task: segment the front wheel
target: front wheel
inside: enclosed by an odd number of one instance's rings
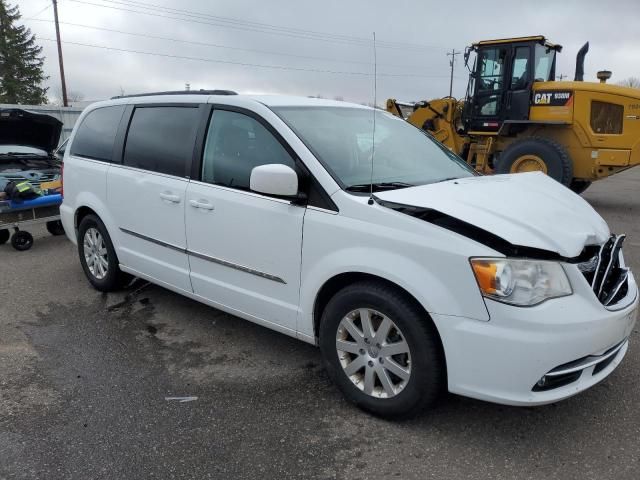
[[[118,290],[126,280],[126,276],[119,268],[119,263],[112,243],[106,228],[100,219],[94,215],[88,215],[82,219],[78,229],[78,253],[82,267],[86,276],[95,289],[106,292]]]
[[[320,346],[326,369],[347,399],[363,409],[377,415],[390,418],[409,417],[433,403],[445,385],[445,365],[438,333],[428,317],[410,298],[396,288],[377,282],[361,282],[350,286],[337,293],[327,305],[322,316],[320,331]]]

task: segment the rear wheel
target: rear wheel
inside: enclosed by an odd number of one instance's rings
[[[47,230],[51,235],[56,236],[64,235],[65,233],[62,223],[59,219],[55,221],[51,221],[46,223],[46,226]]]
[[[530,137],[512,142],[500,155],[496,167],[496,173],[504,174],[509,173],[522,173],[536,171],[540,171],[566,186],[569,186],[573,177],[573,171],[572,162],[565,149],[555,141],[544,137]]]
[[[345,288],[332,298],[323,312],[320,329],[320,346],[326,368],[330,376],[342,391],[346,398],[361,408],[374,414],[391,418],[412,416],[425,407],[433,403],[445,386],[445,367],[438,334],[430,320],[404,293],[383,283],[373,282],[361,282]]]
[[[591,181],[575,179],[574,178],[571,182],[571,183],[569,188],[574,192],[577,194],[580,194],[584,192],[592,183]]]
[[[97,290],[105,292],[117,290],[125,284],[128,276],[120,270],[116,253],[106,228],[100,219],[94,215],[87,215],[82,220],[78,229],[78,252],[83,270],[89,281]]]

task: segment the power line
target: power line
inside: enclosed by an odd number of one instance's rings
[[[52,6],[51,3],[49,3],[48,4],[49,0],[45,0],[47,1],[47,4],[45,7],[29,17],[24,17],[22,18],[27,19],[34,20],[35,18],[36,17],[44,12]]]
[[[154,7],[147,3],[144,11],[131,9],[135,8],[143,8],[142,4],[138,5],[131,3],[126,3],[115,0],[103,0],[101,1],[127,6],[132,8],[94,3],[86,0],[67,0],[71,2],[127,12],[205,25],[249,31],[319,41],[346,44],[358,46],[369,46],[368,40],[357,37],[338,37],[331,34],[318,34],[311,31],[298,31],[294,29],[287,30],[283,27],[255,27],[251,25],[244,25],[239,23],[227,24],[232,20],[212,20],[213,16],[195,13],[174,13],[159,9],[169,7]],[[423,51],[428,48],[439,49],[443,47],[413,44],[403,44],[396,42],[385,42],[380,48],[409,51]],[[192,18],[183,18],[174,15],[188,16]]]
[[[75,23],[67,22],[59,22],[60,24],[77,27],[95,30],[134,36],[145,38],[169,41],[174,42],[225,49],[283,56],[296,58],[318,60],[339,63],[362,64],[360,65],[372,66],[371,62],[351,60],[339,60],[334,58],[294,54],[265,50],[259,50],[212,43],[187,40],[141,33],[120,30]],[[415,68],[415,65],[381,64],[383,66],[405,68]],[[31,19],[35,21],[47,23],[53,23],[53,20],[41,19]]]
[[[70,41],[62,41],[63,44],[73,45],[115,51],[138,54],[169,58],[225,64],[241,66],[281,70],[286,70],[306,72],[361,76],[370,76],[373,74],[365,72],[343,71],[319,69],[294,67],[279,65],[258,64],[246,62],[240,62],[208,58],[196,57],[168,54],[138,50],[126,49],[101,45],[90,44]],[[404,73],[395,74],[389,73],[379,73],[378,76],[393,77],[408,77],[431,78],[446,78],[448,75],[431,75]],[[39,40],[55,42],[55,39],[45,38],[40,37]]]
[[[207,18],[227,23],[236,24],[268,29],[318,36],[326,38],[332,38],[344,40],[357,41],[368,46],[369,39],[361,37],[297,28],[281,26],[267,23],[249,21],[237,18],[218,16],[202,12],[197,12],[184,9],[179,9],[151,3],[143,2],[139,0],[99,0],[103,2],[143,8],[151,8],[159,10],[165,10],[176,14],[188,16],[193,16],[201,18]],[[444,47],[438,46],[401,42],[388,42],[376,42],[379,44],[402,47],[435,48],[439,49]]]

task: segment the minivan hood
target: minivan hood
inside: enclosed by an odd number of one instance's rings
[[[52,116],[30,112],[20,109],[0,109],[0,145],[21,145],[41,149],[51,154],[58,144],[62,130],[63,123]]]
[[[563,257],[571,258],[579,256],[585,246],[604,243],[610,236],[609,228],[600,215],[582,198],[541,172],[469,177],[433,184],[376,193],[376,198],[396,204],[433,210],[470,224],[505,240],[513,245],[538,249],[556,253]]]

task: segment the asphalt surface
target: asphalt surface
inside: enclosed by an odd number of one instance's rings
[[[447,394],[436,408],[406,422],[388,422],[368,415],[349,405],[325,376],[317,348],[204,306],[155,286],[136,283],[126,292],[106,295],[93,290],[83,276],[74,248],[64,237],[49,237],[43,229],[32,229],[37,241],[30,252],[17,252],[8,245],[0,246],[0,479],[269,478],[365,479],[370,478],[433,479],[640,479],[640,338],[635,330],[626,359],[610,377],[587,392],[558,404],[533,408],[505,407]],[[640,273],[640,167],[593,185],[584,195],[617,232],[627,232],[626,259]],[[198,397],[184,403],[166,397]]]

